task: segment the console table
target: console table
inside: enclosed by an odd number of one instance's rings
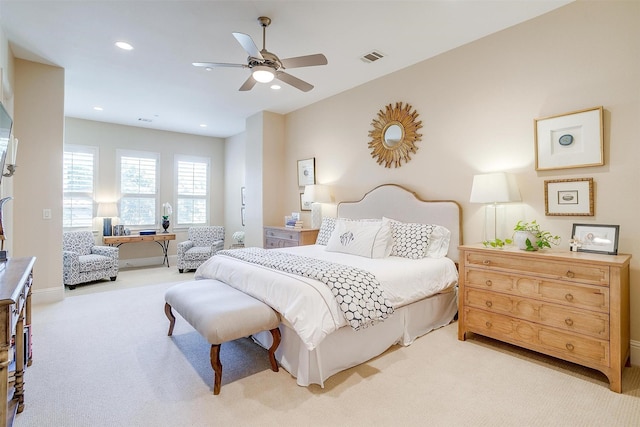
[[[170,241],[176,239],[176,233],[159,233],[154,235],[139,235],[117,236],[103,236],[103,242],[108,245],[118,247],[123,244],[127,243],[150,242],[155,242],[160,245],[163,251],[164,258],[163,259],[163,264],[166,264],[169,268],[168,249]]]
[[[0,263],[0,402],[7,402],[0,405],[0,426],[12,425],[15,414],[24,411],[24,371],[26,358],[27,366],[31,365],[32,357],[30,350],[31,334],[31,296],[32,272],[36,257],[25,257],[21,258],[10,258],[4,262]],[[15,361],[15,370],[13,384],[9,385],[9,373],[12,361]],[[14,342],[12,346],[12,337]]]

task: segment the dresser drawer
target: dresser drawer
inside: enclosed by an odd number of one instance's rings
[[[298,246],[298,240],[281,239],[277,238],[267,237],[265,240],[265,249],[271,249],[278,248],[291,247]]]
[[[567,333],[515,318],[472,308],[465,308],[465,316],[469,329],[480,334],[568,360],[589,365],[609,365],[609,343],[603,340]]]
[[[475,266],[489,269],[508,270],[515,271],[521,273],[530,273],[539,276],[544,276],[555,279],[559,279],[604,286],[609,286],[609,267],[607,266],[556,261],[549,259],[543,259],[503,254],[496,251],[486,251],[484,252],[465,252],[464,262],[466,266]]]
[[[464,292],[464,303],[468,306],[510,316],[564,330],[607,340],[609,339],[609,314],[582,310],[577,310],[536,300],[524,298],[469,288]]]
[[[295,242],[297,245],[299,237],[299,233],[295,231],[291,231],[279,229],[271,228],[265,230],[265,237],[268,239],[272,239],[287,240]]]
[[[491,291],[502,292],[524,297],[533,298],[568,306],[605,312],[609,312],[609,287],[589,285],[583,285],[576,283],[550,280],[540,277],[507,273],[473,268],[468,268],[463,271],[465,286],[475,287]]]

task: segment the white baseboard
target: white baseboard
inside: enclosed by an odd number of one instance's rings
[[[141,267],[154,266],[159,266],[163,265],[164,258],[162,255],[157,257],[141,258],[133,259],[135,258],[129,259],[119,260],[119,268]],[[168,257],[169,265],[171,266],[175,266],[177,262],[177,255],[171,255]]]
[[[48,304],[58,302],[64,299],[64,286],[57,286],[59,287],[48,288],[42,289],[32,290],[32,304]]]
[[[630,343],[630,359],[632,366],[640,366],[640,341],[631,340]]]

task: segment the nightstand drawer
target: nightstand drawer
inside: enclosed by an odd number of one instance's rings
[[[538,259],[527,256],[507,255],[494,251],[486,251],[484,252],[465,252],[464,262],[466,266],[473,267],[473,266],[490,269],[507,270],[515,271],[521,273],[530,273],[538,276],[543,275],[555,279],[567,280],[604,286],[608,286],[609,282],[609,266],[591,265],[567,262],[560,262],[549,259]]]
[[[470,288],[464,291],[465,305],[495,313],[502,314],[564,330],[607,340],[609,339],[609,318],[608,313],[602,313],[580,310],[573,310],[568,308],[531,299],[522,298],[498,293],[486,292]]]
[[[267,239],[276,239],[294,241],[297,245],[299,233],[294,230],[289,230],[269,228],[270,229],[265,229],[265,235]]]
[[[269,249],[289,247],[308,245],[315,244],[315,243],[319,229],[294,229],[283,227],[264,227],[264,248]]]
[[[466,268],[464,272],[466,286],[481,288],[489,291],[502,292],[524,297],[534,298],[563,305],[607,312],[609,311],[609,288],[600,286],[583,285],[560,281],[552,281],[539,277],[505,273],[471,268]]]

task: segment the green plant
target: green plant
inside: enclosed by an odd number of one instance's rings
[[[525,242],[526,246],[525,250],[530,251],[534,251],[538,249],[549,248],[553,245],[559,245],[561,237],[552,235],[550,232],[542,230],[535,220],[528,222],[520,220],[514,227],[514,232],[522,231],[531,233],[535,237],[535,242],[532,242],[528,237]]]
[[[511,244],[513,240],[509,239],[505,239],[504,241],[498,238],[495,239],[490,241],[484,241],[482,242],[485,247],[501,248],[506,244]]]

